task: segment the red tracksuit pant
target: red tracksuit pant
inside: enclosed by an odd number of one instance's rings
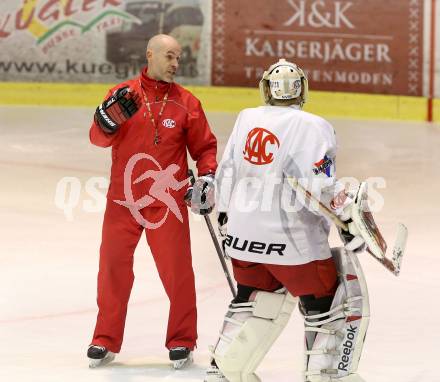
[[[132,216],[128,208],[119,205],[108,199],[104,219],[103,226],[98,278],[98,295],[97,300],[99,311],[92,343],[103,346],[115,353],[119,352],[122,344],[128,302],[134,279],[133,268],[133,254],[144,229]],[[158,272],[170,302],[169,316],[165,346],[169,349],[178,346],[184,346],[192,349],[196,346],[197,332],[197,320],[195,288],[190,245],[190,237],[187,206],[181,206],[180,210],[183,217],[183,223],[170,211],[163,225],[153,230],[145,229],[147,241],[152,253]],[[147,207],[140,211],[148,222],[158,222],[165,214],[166,208]]]

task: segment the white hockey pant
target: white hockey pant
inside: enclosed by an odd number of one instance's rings
[[[307,311],[304,318],[305,322],[305,366],[304,381],[309,382],[328,382],[332,381],[345,382],[358,382],[363,381],[356,373],[364,342],[369,322],[369,303],[367,286],[360,264],[355,254],[342,248],[335,248],[331,250],[336,265],[340,282],[329,311],[316,314]]]
[[[231,303],[225,317],[219,339],[213,351],[213,357],[219,369],[230,382],[256,382],[260,381],[254,372],[274,342],[285,327],[298,300],[284,290],[278,292],[257,291],[252,294],[249,302],[243,303]]]

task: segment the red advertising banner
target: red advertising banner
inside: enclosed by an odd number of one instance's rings
[[[212,69],[212,84],[230,86],[256,86],[264,70],[280,58],[295,62],[307,72],[310,88],[317,90],[407,95],[422,95],[423,43],[423,0],[279,0],[275,1],[259,0],[213,0]]]

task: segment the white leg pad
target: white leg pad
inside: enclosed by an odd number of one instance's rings
[[[361,378],[358,374],[349,374],[348,376],[344,377],[341,378],[336,381],[340,382],[365,382],[365,380]]]
[[[226,378],[231,382],[259,382],[260,380],[254,372],[274,342],[285,327],[298,300],[289,293],[282,293],[257,291],[253,300],[247,303],[231,304],[226,315],[219,339],[213,353],[217,365]]]
[[[338,270],[340,283],[335,295],[329,312],[305,317],[306,344],[305,355],[305,382],[328,382],[332,381],[345,382],[362,382],[362,380],[356,373],[368,326],[370,313],[369,306],[368,292],[364,276],[359,262],[355,254],[340,248],[331,250]]]

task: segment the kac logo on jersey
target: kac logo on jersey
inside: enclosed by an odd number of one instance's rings
[[[278,138],[271,132],[263,128],[258,127],[251,130],[248,134],[244,151],[243,152],[245,160],[253,164],[258,165],[263,165],[268,164],[272,162],[274,158],[274,154],[280,145]]]
[[[171,128],[170,129],[175,127],[176,126],[176,122],[172,119],[165,119],[164,121],[163,119],[162,125],[167,128]]]

